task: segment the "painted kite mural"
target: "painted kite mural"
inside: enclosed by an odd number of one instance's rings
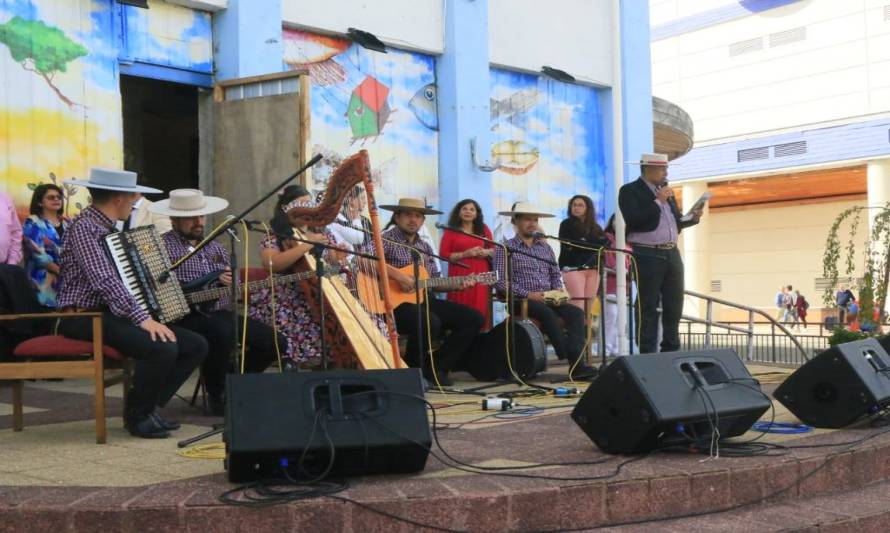
[[[390,201],[401,195],[426,198],[429,204],[436,204],[438,197],[438,126],[434,60],[431,56],[391,49],[385,54],[367,50],[347,40],[287,28],[284,32],[284,54],[287,68],[308,70],[312,82],[311,97],[311,136],[314,152],[324,154],[324,160],[312,169],[312,189],[316,192],[324,189],[330,174],[341,160],[361,149],[369,150],[373,178],[378,189],[377,201]]]
[[[552,219],[541,219],[542,224],[548,233],[556,234],[560,220],[564,217],[568,199],[575,194],[586,194],[593,199],[599,222],[603,223],[614,208],[605,193],[606,186],[603,133],[598,91],[591,87],[562,83],[546,77],[492,68],[490,74],[490,162],[498,169],[494,171],[495,211],[506,211],[517,201],[529,199],[557,217]],[[507,217],[499,217],[495,229],[495,236],[510,235],[512,230]]]
[[[58,183],[69,178],[85,176],[91,166],[122,168],[122,117],[118,60],[139,61],[168,67],[212,71],[211,15],[162,2],[151,2],[149,10],[116,4],[111,0],[0,0],[0,71],[4,75],[0,92],[0,187],[14,198],[21,218],[26,216],[32,189],[41,183]],[[66,192],[70,199],[65,205],[71,215],[86,203],[85,190],[67,186]],[[116,36],[127,46],[122,50]]]

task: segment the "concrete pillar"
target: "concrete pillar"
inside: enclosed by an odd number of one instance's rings
[[[217,81],[281,72],[283,68],[283,53],[281,7],[281,0],[229,0],[226,9],[213,15],[213,32],[214,58],[216,71],[215,76]]]
[[[686,290],[690,290],[704,294],[709,294],[711,277],[710,272],[710,225],[709,209],[706,205],[702,218],[697,225],[684,229],[681,234]],[[683,204],[688,209],[707,189],[707,184],[703,182],[696,182],[682,185],[682,192]],[[696,298],[687,299],[684,308],[684,314],[706,318],[706,305],[704,301]]]
[[[867,162],[867,194],[868,206],[872,208],[880,208],[885,206],[890,200],[890,159],[880,159]],[[869,209],[869,215],[870,229],[871,229],[873,218],[879,213],[879,209]]]
[[[493,231],[495,217],[491,174],[479,170],[471,161],[470,140],[476,138],[477,157],[481,162],[490,158],[489,125],[489,103],[490,89],[488,23],[488,0],[445,0],[445,40],[444,53],[436,60],[438,92],[439,144],[439,208],[446,213],[441,217],[444,222],[450,209],[462,198],[474,198],[481,206],[488,223]]]

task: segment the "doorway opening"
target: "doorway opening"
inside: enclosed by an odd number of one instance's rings
[[[197,87],[135,76],[121,75],[121,85],[123,124],[124,169],[139,173],[139,183],[168,192],[178,188],[199,188],[199,154],[198,91]]]

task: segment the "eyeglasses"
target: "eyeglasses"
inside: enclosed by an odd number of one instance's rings
[[[59,200],[63,199],[63,197],[59,195],[45,195],[43,199],[46,200]]]

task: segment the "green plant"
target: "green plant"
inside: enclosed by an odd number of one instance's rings
[[[890,202],[882,207],[873,208],[858,206],[847,209],[837,216],[828,233],[823,258],[823,276],[829,280],[823,295],[823,301],[827,307],[835,306],[834,291],[840,274],[838,264],[843,263],[845,276],[855,280],[855,272],[858,262],[855,238],[860,222],[862,212],[871,209],[880,209],[871,221],[871,229],[865,242],[861,259],[862,275],[860,283],[853,283],[853,288],[858,290],[859,318],[861,324],[872,324],[876,304],[882,307],[886,300],[890,278]],[[842,227],[849,220],[849,226],[846,230],[847,242],[843,244],[840,236]]]
[[[850,331],[843,327],[839,326],[832,330],[832,333],[828,340],[829,345],[832,346],[871,337],[871,334],[867,332],[857,331]]]

